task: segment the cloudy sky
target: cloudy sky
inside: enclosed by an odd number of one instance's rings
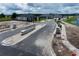
[[[22,4],[24,3],[0,3],[0,13],[9,14],[13,14],[11,13],[15,12],[19,14],[24,13],[45,13],[43,14],[50,13],[64,13],[62,14],[66,13],[68,14],[75,13],[79,13],[79,4],[77,3],[30,3],[24,4],[26,3]]]

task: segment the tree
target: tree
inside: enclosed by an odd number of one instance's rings
[[[15,19],[17,16],[16,12],[15,14],[14,12],[11,17],[13,19]]]
[[[2,12],[0,15],[0,18],[4,18],[5,16]]]
[[[37,17],[36,20],[37,21],[39,21],[39,16],[42,14],[35,14],[33,15]]]

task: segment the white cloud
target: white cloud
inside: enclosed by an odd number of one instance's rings
[[[79,13],[79,4],[61,4],[63,3],[58,4],[54,3],[54,4],[49,3],[45,4],[47,3],[43,4],[45,3],[36,3],[30,4],[32,3],[28,4],[20,3],[15,4],[17,3],[8,3],[10,4],[7,3],[5,4],[0,4],[0,13],[10,14],[14,12],[19,13],[30,13],[28,12],[33,13]]]

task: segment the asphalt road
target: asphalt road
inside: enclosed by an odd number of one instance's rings
[[[28,27],[17,28],[17,29],[10,30],[6,32],[0,33],[0,43],[3,40],[11,36],[14,35],[20,32],[21,30],[26,29],[32,26],[28,26]],[[33,25],[32,25],[33,26]]]
[[[50,45],[49,40],[51,39],[53,31],[54,31],[55,27],[55,22],[50,21],[45,23],[48,24],[43,28],[39,30],[27,38],[17,44],[13,46],[5,47],[0,45],[0,55],[4,55],[3,56],[7,55],[12,56],[10,55],[15,56],[13,55],[17,56],[21,56],[19,55],[25,56],[29,55],[30,56],[40,56],[45,55],[43,56],[47,55],[46,56],[52,55],[50,53],[52,52],[48,50],[50,50],[49,47],[49,43]]]

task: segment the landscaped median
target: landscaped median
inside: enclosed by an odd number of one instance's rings
[[[20,42],[26,38],[34,33],[39,30],[46,26],[46,24],[41,24],[43,25],[38,25],[34,28],[36,29],[22,36],[21,37],[21,33],[19,33],[10,37],[7,38],[1,42],[3,44],[1,45],[8,46],[14,45]]]

